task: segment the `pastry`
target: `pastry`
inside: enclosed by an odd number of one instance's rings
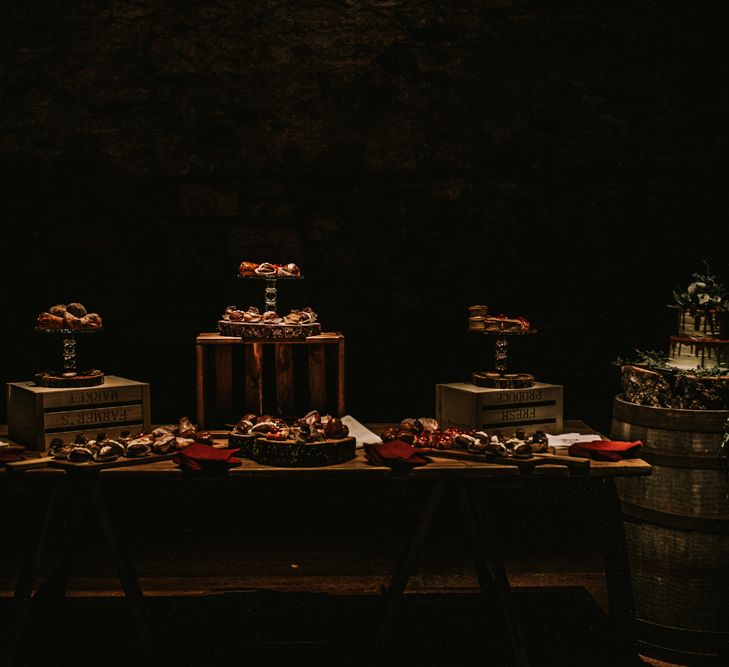
[[[284,265],[279,265],[277,268],[277,274],[279,277],[292,278],[301,278],[301,272],[299,268],[295,263],[289,263]]]
[[[83,316],[87,315],[87,311],[84,305],[80,303],[75,302],[67,305],[66,308],[66,312],[69,313],[78,318],[82,318]]]
[[[47,330],[59,330],[64,328],[64,320],[62,316],[55,315],[48,312],[44,312],[39,314],[37,321],[37,328]]]
[[[255,275],[262,276],[275,277],[277,274],[277,269],[275,265],[267,262],[264,262],[256,267],[254,271]]]
[[[253,262],[245,261],[241,261],[239,268],[239,275],[243,277],[251,277],[256,275],[256,269],[258,268],[258,264]]]

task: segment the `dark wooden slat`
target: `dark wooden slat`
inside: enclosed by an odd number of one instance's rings
[[[309,409],[326,410],[326,379],[325,356],[325,350],[322,345],[314,344],[308,346],[309,394]]]
[[[293,364],[293,348],[289,345],[280,343],[275,345],[275,371],[276,393],[276,402],[277,414],[282,415],[292,415],[294,410],[294,387]]]
[[[204,360],[205,350],[199,342],[196,345],[196,421],[199,428],[205,428],[205,418],[204,395],[205,390],[204,381]]]
[[[245,354],[245,372],[244,385],[245,411],[261,414],[263,411],[263,387],[262,383],[263,367],[263,346],[259,343],[255,343],[244,346]]]
[[[337,409],[339,416],[345,415],[345,344],[344,337],[340,335],[337,350]]]
[[[214,348],[215,370],[215,405],[218,416],[229,415],[232,409],[232,348],[229,346],[218,346]]]

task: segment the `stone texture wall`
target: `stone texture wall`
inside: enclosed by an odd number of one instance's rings
[[[154,417],[163,421],[194,410],[194,335],[213,327],[225,304],[261,301],[258,291],[234,280],[239,259],[299,261],[307,281],[283,290],[283,305],[315,305],[325,326],[347,334],[350,410],[365,419],[433,413],[434,383],[458,380],[490,360],[489,344],[465,333],[466,306],[481,301],[498,311],[529,316],[540,328],[539,336],[514,346],[518,359],[542,379],[566,384],[566,412],[606,428],[618,374],[609,361],[636,348],[664,348],[674,325],[666,308],[672,290],[707,258],[720,273],[726,266],[727,99],[727,50],[719,2],[661,2],[358,0],[58,3],[9,0],[3,10],[0,127],[4,287],[1,296],[5,380],[23,379],[51,361],[54,342],[31,332],[36,313],[52,303],[80,299],[107,317],[107,332],[81,344],[88,361],[110,372],[152,382]]]

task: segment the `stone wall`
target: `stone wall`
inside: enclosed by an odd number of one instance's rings
[[[490,360],[489,342],[470,338],[465,329],[467,305],[481,301],[496,311],[527,315],[540,327],[539,335],[514,346],[515,360],[545,380],[566,384],[566,413],[606,428],[618,373],[610,361],[635,349],[665,348],[674,324],[666,307],[672,291],[707,259],[719,273],[726,268],[726,242],[719,240],[727,219],[727,48],[718,2],[491,1],[351,0],[60,3],[8,0],[3,11],[2,69],[0,73],[0,156],[2,175],[4,379],[20,380],[53,361],[56,341],[31,332],[36,313],[55,302],[79,300],[106,316],[107,331],[82,340],[82,352],[93,366],[152,383],[155,420],[194,412],[194,336],[213,327],[225,304],[261,301],[261,294],[234,278],[239,259],[295,261],[304,267],[306,282],[283,289],[282,305],[314,305],[326,327],[347,334],[349,409],[365,419],[433,413],[434,383],[461,379]]]

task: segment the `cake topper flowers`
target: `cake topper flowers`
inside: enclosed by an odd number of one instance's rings
[[[729,311],[729,294],[723,284],[717,280],[716,275],[711,275],[708,263],[704,260],[705,273],[692,273],[693,280],[683,292],[673,291],[673,295],[676,302],[675,307],[690,308],[706,310],[713,309],[723,311]]]

